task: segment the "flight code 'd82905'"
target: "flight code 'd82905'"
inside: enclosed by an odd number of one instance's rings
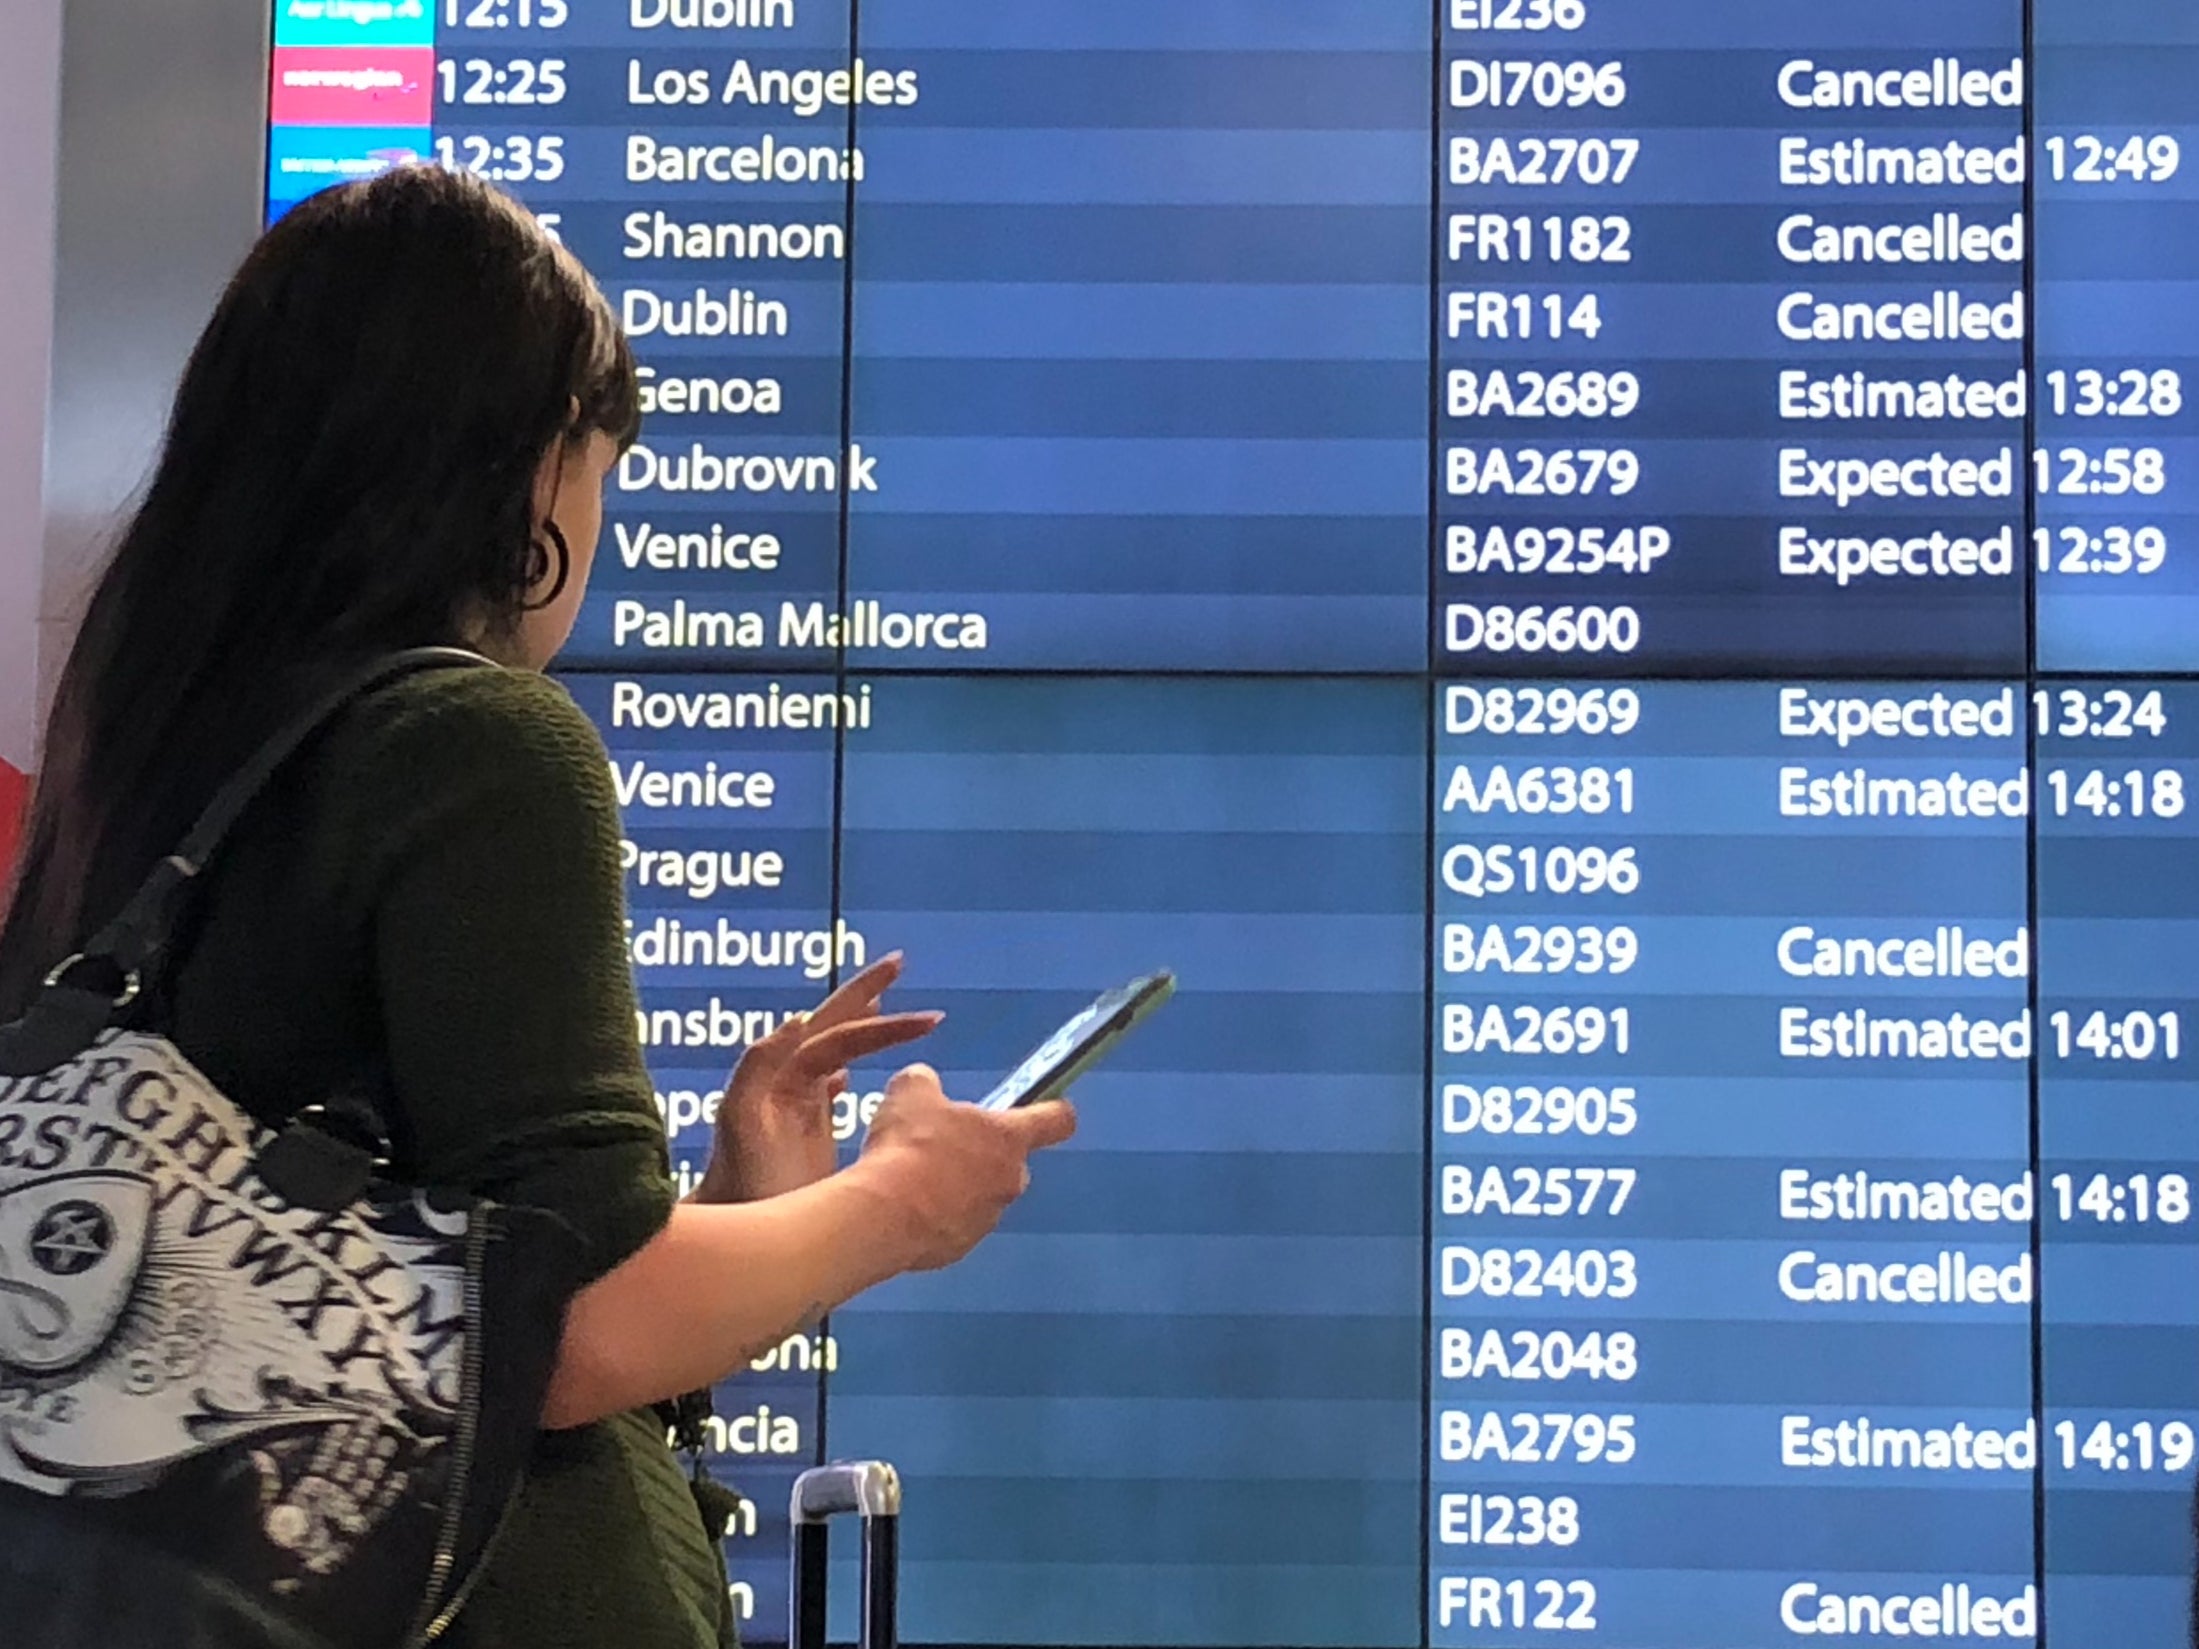
[[[1570,1134],[1621,1137],[1633,1133],[1638,1123],[1637,1090],[1632,1086],[1583,1086],[1519,1084],[1477,1086],[1454,1082],[1444,1084],[1441,1100],[1442,1130],[1447,1134],[1486,1133],[1498,1135],[1555,1136]]]

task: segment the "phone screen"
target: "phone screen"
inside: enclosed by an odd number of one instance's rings
[[[1140,978],[1106,993],[1065,1022],[1017,1066],[979,1105],[988,1110],[1005,1110],[1060,1096],[1070,1081],[1097,1062],[1113,1043],[1169,998],[1174,988],[1174,975],[1164,972]]]

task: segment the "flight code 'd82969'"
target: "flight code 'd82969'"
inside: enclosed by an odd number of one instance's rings
[[[1642,707],[1639,694],[1633,688],[1491,687],[1456,685],[1444,690],[1444,732],[1451,735],[1486,734],[1494,736],[1561,737],[1576,733],[1588,736],[1626,736],[1639,725]]]

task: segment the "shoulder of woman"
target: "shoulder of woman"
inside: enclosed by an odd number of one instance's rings
[[[509,783],[532,771],[551,777],[562,769],[592,785],[602,779],[606,753],[599,733],[562,685],[536,671],[484,667],[426,671],[403,678],[367,696],[346,719],[345,742],[352,744],[362,766],[380,769],[389,777],[461,774],[478,779],[490,773]]]
[[[335,731],[319,767],[319,786],[338,837],[364,845],[371,871],[408,858],[423,839],[454,852],[458,842],[478,840],[544,858],[615,853],[620,827],[607,752],[597,729],[560,684],[535,672],[484,667],[431,671],[404,678],[362,699]]]

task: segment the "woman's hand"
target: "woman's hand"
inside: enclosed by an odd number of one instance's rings
[[[1029,1155],[1069,1139],[1077,1127],[1074,1112],[1064,1100],[999,1113],[949,1101],[930,1067],[916,1064],[898,1073],[888,1085],[884,1102],[872,1123],[859,1160],[846,1177],[878,1193],[892,1219],[891,1256],[895,1270],[933,1270],[955,1263],[993,1230],[1009,1206],[1030,1186]]]
[[[711,1164],[691,1200],[708,1203],[755,1202],[805,1187],[832,1174],[838,1162],[831,1118],[834,1098],[847,1086],[849,1064],[926,1035],[942,1021],[938,1013],[880,1014],[880,1000],[902,971],[903,959],[898,952],[870,966],[838,989],[815,1010],[793,1018],[743,1052],[718,1109]]]

